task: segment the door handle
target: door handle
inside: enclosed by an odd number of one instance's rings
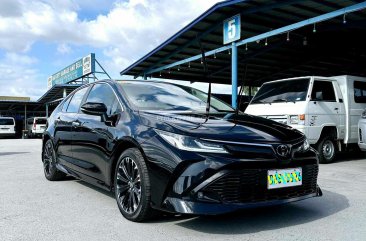
[[[77,127],[81,125],[81,123],[77,121],[73,121],[72,124],[72,126]]]
[[[334,110],[338,110],[338,108],[334,108]]]

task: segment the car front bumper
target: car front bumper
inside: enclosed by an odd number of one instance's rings
[[[304,165],[289,164],[282,167],[278,167],[272,164],[266,167],[239,165],[236,164],[225,166],[214,174],[197,182],[196,184],[189,185],[190,180],[197,178],[195,177],[190,177],[186,173],[179,177],[173,186],[173,190],[163,202],[162,208],[171,212],[190,214],[201,214],[208,215],[226,213],[241,209],[277,205],[301,200],[313,197],[321,196],[322,192],[317,184],[318,170],[318,164],[314,163],[312,164],[308,163]],[[275,189],[268,189],[267,184],[267,176],[268,170],[293,168],[294,167],[302,167],[302,185]]]

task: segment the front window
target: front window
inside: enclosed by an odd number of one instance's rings
[[[300,79],[296,79],[290,80],[280,81],[269,83],[264,84],[259,90],[252,100],[251,104],[263,103],[284,102],[290,102],[305,101],[307,95],[309,84],[310,78],[302,78]]]
[[[121,85],[129,100],[132,105],[141,110],[161,110],[182,111],[205,112],[207,103],[207,94],[199,90],[188,87],[162,83],[140,82],[131,83],[127,82],[122,82]],[[212,96],[211,97],[211,105],[210,112],[229,112],[233,111],[233,108]]]

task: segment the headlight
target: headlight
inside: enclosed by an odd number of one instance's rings
[[[305,123],[305,115],[303,114],[301,115],[291,115],[289,116],[289,120],[290,124],[304,125]]]
[[[361,118],[366,119],[366,110],[364,110],[361,115]]]
[[[310,145],[307,139],[305,139],[303,143],[297,150],[301,152],[305,152],[309,150],[310,149]]]
[[[156,133],[171,145],[179,149],[183,150],[196,152],[215,153],[227,153],[227,152],[222,145],[210,142],[204,141],[191,137],[163,131],[159,130],[155,130]]]

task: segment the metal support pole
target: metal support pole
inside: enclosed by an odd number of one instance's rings
[[[27,128],[27,106],[25,105],[24,121],[24,130],[28,129]]]
[[[233,43],[232,44],[232,105],[235,109],[237,106],[237,100],[238,82],[238,59],[237,46],[235,42]]]
[[[46,104],[46,116],[48,119],[49,115],[48,108],[48,104]]]

